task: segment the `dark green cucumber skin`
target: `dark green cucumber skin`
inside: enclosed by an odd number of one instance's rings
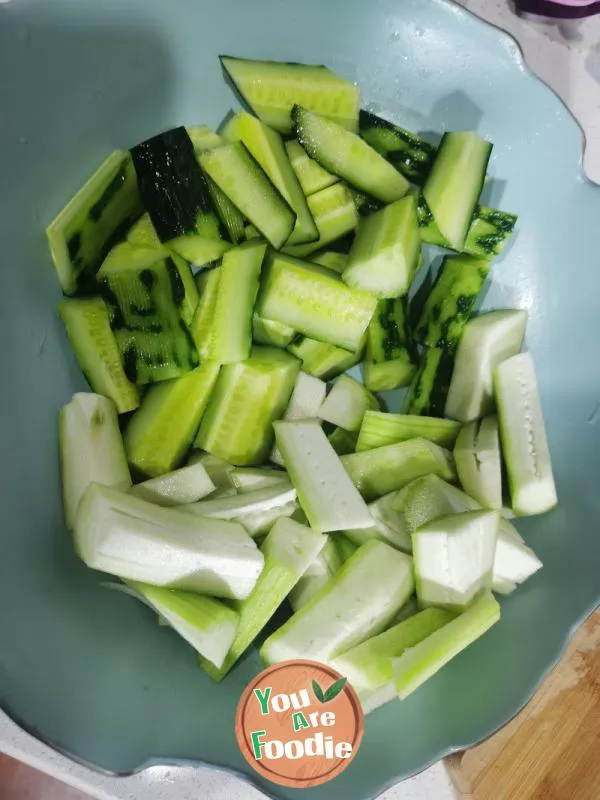
[[[407,299],[405,298],[387,299],[379,300],[376,311],[369,328],[370,355],[374,363],[382,363],[396,359],[408,352],[412,362],[417,363],[417,355],[416,348],[408,336],[407,317]]]
[[[454,360],[454,354],[444,350],[426,347],[421,357],[421,363],[408,391],[403,408],[403,413],[444,418],[445,404],[452,375]]]
[[[355,205],[360,216],[367,216],[380,210],[384,207],[385,204],[375,198],[372,197],[355,189],[349,188]]]
[[[130,150],[137,175],[141,198],[161,241],[166,242],[183,235],[192,235],[198,233],[198,221],[202,216],[211,219],[218,231],[222,226],[213,208],[208,182],[197,161],[193,145],[185,127],[179,127],[158,135],[134,147]]]
[[[426,180],[436,155],[436,148],[424,139],[365,110],[360,110],[359,123],[360,136],[399,170],[407,179],[416,184],[422,185]]]
[[[448,271],[452,268],[453,260],[451,256],[445,260],[434,283],[418,324],[414,332],[415,339],[427,346],[444,349],[453,352],[456,348],[463,329],[470,318],[472,310],[484,283],[489,273],[489,262],[473,259],[473,270],[472,274],[473,286],[473,291],[467,294],[463,294],[456,298],[455,306],[450,314],[444,307],[448,302],[447,293],[443,290],[447,281]],[[470,260],[465,257],[465,262]]]

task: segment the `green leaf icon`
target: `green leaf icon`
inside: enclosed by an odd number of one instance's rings
[[[339,695],[344,688],[347,681],[347,677],[342,677],[333,683],[326,691],[324,695],[324,702],[328,702],[332,700]]]
[[[312,682],[312,688],[316,698],[322,703],[326,702],[324,694],[322,690],[317,681],[313,679]]]

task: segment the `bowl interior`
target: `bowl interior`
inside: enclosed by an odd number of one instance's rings
[[[101,588],[103,576],[87,570],[77,559],[62,521],[57,460],[57,411],[84,383],[54,310],[60,294],[44,241],[43,228],[112,149],[129,146],[175,124],[217,124],[237,102],[220,73],[218,53],[327,64],[361,85],[365,107],[417,131],[476,128],[495,143],[485,201],[519,214],[518,234],[505,256],[496,261],[484,308],[521,307],[530,313],[527,342],[536,359],[561,504],[552,514],[517,524],[546,565],[522,590],[504,601],[502,622],[403,704],[390,704],[368,718],[364,743],[352,766],[332,784],[308,792],[316,798],[360,800],[419,770],[445,752],[483,738],[517,711],[560,653],[573,626],[599,601],[600,541],[595,528],[600,514],[600,373],[598,369],[600,272],[595,237],[600,215],[600,193],[580,175],[581,133],[559,99],[527,72],[513,41],[444,0],[379,0],[375,3],[264,0],[215,2],[140,0],[93,4],[74,0],[24,0],[0,8],[0,153],[2,171],[0,288],[3,386],[0,396],[3,462],[0,501],[0,705],[19,722],[60,749],[107,771],[128,772],[153,762],[202,761],[238,770],[276,797],[296,797],[295,791],[259,783],[236,746],[233,720],[240,693],[260,665],[254,652],[218,687],[197,668],[193,652],[134,600]]]

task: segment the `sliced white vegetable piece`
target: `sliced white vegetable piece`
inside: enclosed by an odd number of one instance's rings
[[[200,463],[206,470],[217,489],[228,489],[235,488],[230,478],[230,474],[236,467],[217,457],[209,453],[199,450],[193,450],[187,462],[188,466]]]
[[[261,657],[267,665],[290,659],[301,658],[327,662],[335,656],[383,630],[413,592],[414,582],[411,558],[382,542],[372,541],[359,548],[330,581],[315,597],[266,640],[261,650]]]
[[[325,382],[300,370],[295,385],[288,407],[283,417],[283,421],[291,421],[316,418],[327,393],[327,386]],[[275,445],[269,459],[274,463],[283,466],[284,462],[279,449]]]
[[[290,483],[286,471],[268,468],[250,468],[236,468],[229,473],[229,477],[237,491],[241,494],[251,492],[256,490],[274,486],[283,482]]]
[[[145,500],[166,507],[189,503],[193,503],[214,492],[216,487],[201,462],[140,483],[130,489],[130,493]]]
[[[504,361],[494,372],[494,381],[502,445],[507,471],[513,510],[519,515],[540,514],[553,508],[558,502],[533,359],[529,353],[523,353]]]
[[[365,499],[371,501],[384,495],[402,488],[415,479],[425,474],[436,474],[445,479],[454,481],[455,475],[450,452],[423,438],[416,438],[407,441],[370,450],[343,456],[341,461],[353,482]]]
[[[68,404],[63,407],[60,413],[60,454],[65,522],[69,531],[73,528],[78,507],[82,496],[89,485],[94,482],[120,489],[128,489],[131,485],[131,479],[122,439],[119,429],[117,410],[113,401],[101,395],[90,393],[76,393]]]
[[[289,595],[290,604],[293,610],[297,611],[311,600],[333,576],[340,568],[343,562],[333,537],[327,535],[327,541],[324,547],[302,575]]]
[[[392,492],[369,504],[369,508],[374,520],[374,525],[367,529],[355,530],[348,530],[345,535],[356,544],[360,545],[373,538],[382,540],[402,551],[410,553],[412,549],[412,541],[402,516],[394,507],[398,493]]]
[[[493,372],[503,361],[519,353],[524,338],[527,321],[527,312],[520,310],[504,310],[485,313],[469,321],[465,327],[458,346],[450,385],[446,401],[445,415],[453,419],[466,422],[480,418],[490,413],[494,406],[493,387]]]
[[[334,659],[332,665],[338,672],[347,677],[351,685],[357,692],[365,713],[369,713],[385,703],[396,698],[396,690],[393,672],[392,660],[402,655],[405,650],[414,646],[457,617],[456,613],[438,608],[431,608],[420,612],[380,634],[370,638]]]
[[[262,630],[300,578],[324,547],[327,541],[327,537],[289,519],[279,519],[266,537],[261,547],[265,560],[264,568],[253,591],[248,598],[237,604],[240,615],[240,624],[234,641],[221,668],[217,671],[212,666],[201,661],[203,667],[213,679],[220,681],[233,666]]]
[[[202,517],[238,521],[252,537],[267,533],[278,518],[291,516],[297,508],[296,497],[296,491],[289,481],[282,481],[268,487],[215,500],[210,499],[189,505],[177,507],[179,511],[193,514]]]
[[[473,511],[439,518],[423,525],[412,534],[414,564],[417,595],[420,607],[438,606],[460,611],[468,605],[479,591],[491,588],[494,562],[500,517],[496,511]]]
[[[217,667],[222,665],[235,637],[239,622],[239,615],[237,611],[215,599],[190,592],[162,588],[135,581],[127,581],[128,585],[139,599],[155,611],[163,621],[171,627],[201,655]]]
[[[514,527],[505,520],[501,520],[494,563],[492,589],[500,594],[508,594],[538,571],[543,565],[532,549],[527,546]]]
[[[130,580],[140,581],[154,585],[185,590],[220,597],[243,599],[250,594],[263,567],[263,555],[241,525],[232,522],[195,517],[175,509],[162,508],[126,493],[94,483],[86,490],[77,512],[75,528],[75,546],[80,557],[89,567]]]
[[[457,439],[454,451],[454,457],[457,474],[465,492],[475,499],[485,508],[501,510],[503,502],[502,493],[502,472],[498,420],[495,415],[464,425]]]
[[[393,660],[393,671],[397,694],[400,699],[404,699],[435,674],[452,659],[486,632],[500,619],[500,606],[491,593],[487,591],[480,594],[464,612],[415,646],[406,650],[399,658]]]
[[[376,410],[380,407],[377,399],[364,385],[347,375],[343,374],[337,380],[318,412],[318,416],[324,420],[349,431],[359,431],[365,414],[369,410]]]
[[[277,444],[282,454],[289,476],[297,491],[299,501],[312,527],[317,531],[326,532],[371,527],[372,519],[369,509],[350,479],[340,460],[319,424],[314,421],[280,422],[274,423]]]

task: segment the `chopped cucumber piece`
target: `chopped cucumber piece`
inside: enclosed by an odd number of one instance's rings
[[[319,379],[300,371],[287,409],[283,417],[285,421],[316,418],[325,398],[327,391],[326,383]],[[276,446],[271,452],[270,461],[283,466],[283,457]]]
[[[287,480],[265,488],[255,490],[229,497],[214,500],[210,499],[189,505],[180,507],[180,510],[203,517],[236,521],[242,525],[253,538],[268,532],[278,518],[291,516],[297,508],[296,497],[296,491]]]
[[[307,200],[309,208],[318,230],[318,238],[308,244],[286,244],[283,251],[299,258],[303,258],[312,254],[353,231],[357,227],[359,220],[356,208],[350,192],[347,187],[342,184],[336,184],[311,195]]]
[[[350,130],[358,130],[359,90],[357,86],[345,80],[324,66],[244,59],[228,56],[220,56],[221,64],[243,99],[266,124],[282,133],[290,133],[293,129],[291,114],[292,108],[298,104],[321,114]]]
[[[435,519],[418,528],[412,535],[416,588],[420,607],[437,606],[458,610],[464,609],[481,590],[491,588],[494,562],[500,517],[496,511],[471,511]]]
[[[438,227],[441,233],[453,249],[459,250],[463,247],[484,182],[487,168],[493,145],[473,132],[453,132],[445,134],[439,146],[436,158],[423,189],[423,194]]]
[[[254,312],[253,319],[253,340],[255,343],[277,347],[286,348],[293,340],[296,335],[294,329],[275,321],[266,319]]]
[[[324,342],[314,340],[299,334],[293,340],[287,350],[302,361],[302,371],[326,381],[334,378],[349,369],[360,361],[362,354],[362,347],[354,353]]]
[[[542,513],[551,509],[558,503],[533,358],[528,352],[512,357],[501,363],[494,372],[494,383],[503,452],[506,464],[513,510],[520,515],[529,515]]]
[[[196,269],[201,269],[220,259],[224,253],[231,248],[231,244],[223,240],[217,240],[195,235],[188,235],[186,236],[181,236],[168,242],[167,246],[169,250],[184,259]]]
[[[80,503],[75,523],[75,543],[78,554],[89,567],[130,580],[140,581],[157,586],[176,588],[219,597],[243,599],[250,594],[263,567],[263,555],[241,525],[223,520],[201,519],[174,509],[163,508],[131,495],[93,483],[86,491]]]
[[[327,437],[329,441],[336,453],[340,456],[355,452],[358,437],[356,433],[348,431],[338,427]]]
[[[241,494],[247,493],[285,483],[289,483],[288,476],[284,471],[270,468],[233,468],[229,474],[230,479],[237,492]]]
[[[111,321],[127,377],[133,382],[142,384],[166,380],[180,376],[198,365],[198,354],[192,338],[182,318],[186,299],[186,288],[174,257],[166,257],[161,251],[139,248],[123,243],[112,250],[96,276],[111,310]]]
[[[130,491],[134,495],[148,501],[164,507],[168,507],[197,502],[207,495],[211,494],[216,488],[203,465],[199,463],[194,465],[184,467],[174,471],[145,481],[134,486]]]
[[[420,476],[432,473],[450,481],[454,480],[455,476],[450,453],[437,445],[422,438],[415,438],[407,441],[358,453],[343,456],[341,460],[356,487],[367,500],[371,501],[402,488]]]
[[[468,231],[463,250],[466,254],[482,258],[489,258],[500,255],[513,233],[517,220],[517,215],[492,208],[477,205]]]
[[[372,147],[389,161],[411,182],[421,185],[428,176],[436,154],[436,148],[421,137],[412,133],[365,110],[361,110],[359,116],[360,136]]]
[[[370,410],[364,415],[356,447],[356,452],[367,450],[409,440],[417,437],[421,437],[449,449],[454,446],[461,427],[459,423],[449,420],[430,417],[388,413]]]
[[[288,244],[299,244],[315,241],[319,236],[316,225],[308,206],[304,193],[288,157],[281,135],[260,120],[245,111],[241,111],[229,120],[222,132],[224,138],[229,142],[241,141],[266,174],[286,202],[296,214],[295,226],[288,240]]]
[[[436,417],[443,417],[453,365],[453,355],[444,349],[436,348],[426,348],[421,357],[421,363],[411,383],[403,405],[402,412],[408,415],[426,415]]]
[[[163,245],[158,236],[148,213],[144,213],[134,225],[129,230],[126,237],[126,241],[133,246],[146,248],[163,249]]]
[[[318,410],[318,416],[322,419],[349,431],[358,431],[361,427],[362,421],[367,411],[379,408],[379,403],[376,397],[359,382],[347,375],[341,375]]]
[[[396,690],[393,673],[393,660],[456,618],[456,614],[445,609],[429,608],[395,625],[384,632],[365,641],[334,659],[332,665],[337,671],[346,676],[358,694],[365,713],[369,713],[385,703],[396,698]]]
[[[304,193],[307,197],[338,182],[339,178],[323,169],[316,161],[310,158],[304,149],[296,139],[286,141],[285,145],[288,157]]]
[[[411,648],[407,649],[400,658],[393,660],[393,669],[396,688],[399,698],[404,699],[431,677],[463,650],[484,634],[488,629],[500,619],[500,606],[490,592],[483,592],[473,602],[467,610],[422,641]]]
[[[410,342],[407,325],[406,298],[379,300],[368,329],[366,355],[364,366],[364,376],[366,387],[372,391],[383,391],[396,389],[408,385],[415,374],[417,357],[416,350]]]
[[[205,350],[210,345],[217,301],[219,293],[220,275],[221,266],[200,272],[195,278],[199,294],[199,301],[190,329],[200,356],[203,360],[207,358]]]
[[[469,321],[465,327],[457,349],[454,367],[446,402],[445,413],[448,417],[465,422],[472,421],[488,414],[493,408],[493,391],[492,378],[494,370],[506,359],[518,354],[521,348],[527,322],[527,312],[519,310],[490,311]]]
[[[92,390],[113,400],[119,413],[131,411],[138,407],[140,402],[138,389],[129,380],[124,371],[116,341],[110,326],[109,313],[105,303],[101,298],[65,299],[59,303],[58,310],[65,327],[66,332],[79,364]]]
[[[64,293],[71,296],[96,273],[109,251],[142,213],[135,171],[128,152],[114,151],[104,162],[96,172],[49,225],[46,234],[52,258]]]
[[[497,417],[492,416],[466,424],[458,436],[454,450],[454,459],[459,480],[464,490],[485,508],[501,510],[503,505],[502,492],[502,472],[498,422]]]
[[[514,527],[506,521],[501,520],[494,562],[492,590],[501,594],[508,594],[538,571],[543,565],[533,550],[526,545]]]
[[[222,137],[217,134],[209,127],[205,125],[189,126],[186,129],[196,155],[206,150],[212,149],[219,146],[223,143]]]
[[[419,265],[421,250],[421,241],[418,227],[415,196],[409,195],[362,219],[360,223],[351,249],[347,266],[343,273],[343,280],[350,286],[368,291],[380,298],[394,298],[406,295]]]
[[[374,523],[370,528],[346,531],[346,537],[358,546],[372,539],[377,539],[384,541],[397,549],[410,553],[412,549],[412,542],[403,518],[395,507],[398,492],[392,492],[369,504],[369,509],[373,518]]]
[[[328,582],[339,569],[343,562],[336,545],[337,533],[335,539],[331,536],[326,536],[326,544],[302,575],[290,593],[289,598],[290,604],[294,612],[306,605]]]
[[[196,236],[204,240],[220,241],[221,225],[213,207],[207,181],[198,163],[192,142],[185,127],[178,127],[156,136],[132,148],[131,155],[138,179],[140,194],[144,206],[161,241],[166,242],[189,236]]]
[[[344,129],[339,125],[305,108],[296,105],[292,112],[297,138],[309,156],[318,162],[324,169],[338,176],[360,191],[364,192],[386,203],[390,203],[403,197],[409,189],[410,185],[404,177],[376,151],[354,133]]]
[[[263,661],[268,665],[290,659],[301,658],[325,662],[385,629],[389,622],[410,596],[414,588],[411,558],[381,542],[373,541],[362,546],[310,602],[292,616],[286,623],[267,639],[260,651]]]
[[[69,530],[73,529],[80,500],[88,486],[94,482],[119,489],[128,489],[132,484],[119,427],[116,408],[112,400],[96,394],[76,393],[68,404],[61,409],[59,442],[64,511],[66,525]]]
[[[257,310],[260,315],[287,325],[305,335],[354,352],[359,348],[375,308],[376,301],[373,296],[365,292],[347,287],[335,274],[317,265],[304,262],[287,255],[271,253],[263,266],[263,285],[258,299]]]
[[[218,600],[189,592],[156,587],[148,584],[129,580],[128,585],[143,603],[151,607],[155,612],[202,656],[218,668],[222,665],[236,635],[240,619],[238,612]]]
[[[152,386],[144,397],[141,407],[130,419],[125,429],[124,438],[127,457],[131,466],[144,475],[155,477],[171,472],[182,462],[193,441],[219,374],[219,365],[206,362],[184,376]]]
[[[202,464],[218,490],[220,490],[219,497],[230,496],[237,494],[237,490],[233,482],[232,473],[235,469],[233,465],[226,462],[222,459],[205,452],[198,450],[194,450],[188,460],[188,465]],[[212,495],[211,499],[216,499],[217,491]],[[227,491],[230,494],[223,494]]]
[[[224,255],[222,265],[213,273],[218,277],[211,279],[217,284],[214,299],[210,296],[215,287],[211,285],[208,294],[207,303],[212,303],[210,310],[205,313],[203,304],[199,319],[195,318],[194,325],[195,339],[200,355],[210,361],[227,364],[246,360],[250,355],[252,347],[252,328],[253,310],[259,287],[261,268],[267,245],[260,242],[248,242],[231,250]],[[208,315],[210,322],[209,326],[200,323],[205,321]]]
[[[277,443],[292,482],[297,490],[300,503],[312,527],[321,532],[368,527],[372,522],[370,512],[349,478],[341,462],[318,423],[314,421],[297,422],[278,422],[274,424]]]
[[[273,247],[279,248],[287,241],[295,226],[296,215],[270,181],[260,166],[242,143],[236,142],[203,152],[199,157],[200,165],[246,218],[257,228]]]
[[[300,367],[300,362],[289,354],[279,349],[264,347],[254,347],[251,356],[247,361],[223,366],[196,439],[197,446],[237,466],[249,466],[261,464],[267,457],[273,444],[272,422],[283,415],[293,390]]]
[[[472,310],[489,272],[490,264],[488,260],[454,256],[448,256],[445,260],[425,304],[415,332],[415,338],[426,346],[454,350],[469,319]]]
[[[333,537],[337,552],[342,564],[346,563],[357,550],[359,546],[353,542],[345,535],[339,532],[337,532]]]
[[[310,260],[315,263],[325,267],[339,274],[342,274],[348,263],[348,254],[338,252],[331,250],[324,250],[313,255]]]
[[[318,556],[327,542],[327,537],[312,530],[308,527],[287,519],[279,519],[275,524],[261,546],[265,561],[263,570],[252,593],[244,600],[237,605],[240,616],[240,623],[233,643],[221,668],[216,671],[211,664],[201,660],[201,665],[215,681],[222,680],[262,630],[311,564]]]

